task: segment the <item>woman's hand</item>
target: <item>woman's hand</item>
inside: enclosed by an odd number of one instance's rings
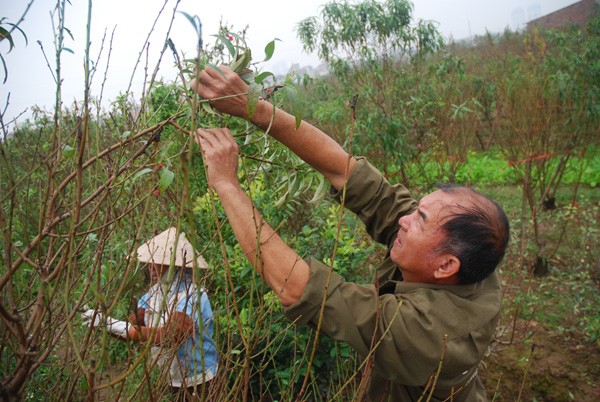
[[[207,167],[207,173],[208,185],[218,193],[222,186],[233,185],[240,186],[237,175],[238,171],[238,163],[239,147],[235,141],[229,129],[225,128],[218,128],[216,129],[201,129],[197,130],[195,138],[196,143],[200,146],[204,154]]]
[[[134,313],[129,318],[133,324],[135,319],[139,325],[128,325],[127,330],[127,338],[135,343],[142,342],[148,342],[151,338],[154,345],[167,344],[172,344],[179,345],[188,338],[194,334],[194,324],[191,318],[185,314],[186,313],[175,311],[167,321],[164,326],[158,327],[149,327],[144,325],[143,320],[141,323]]]
[[[247,104],[247,98],[248,86],[229,66],[221,65],[218,70],[208,66],[197,75],[199,76],[191,81],[191,88],[203,98],[209,100],[223,98],[215,101],[210,101],[211,105],[221,112],[231,115],[246,118],[248,117]]]
[[[145,309],[139,307],[136,312],[131,314],[129,317],[129,322],[130,324],[127,329],[128,334],[128,338],[135,343],[140,342],[140,332],[142,327],[145,327],[144,317],[145,315]]]

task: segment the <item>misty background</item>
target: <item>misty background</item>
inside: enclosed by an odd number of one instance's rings
[[[151,0],[103,0],[91,2],[91,45],[90,58],[96,62],[97,71],[92,82],[91,97],[98,97],[103,83],[102,105],[108,106],[117,95],[124,93],[132,82],[131,90],[135,94],[141,93],[145,74],[152,74],[166,39],[166,33],[173,17],[173,25],[170,35],[178,50],[188,56],[196,55],[196,34],[189,21],[175,10],[198,16],[202,22],[204,42],[213,43],[220,21],[237,32],[247,27],[247,42],[253,53],[253,60],[263,60],[265,44],[277,38],[275,53],[270,61],[257,65],[260,69],[279,74],[286,74],[292,66],[319,66],[318,55],[304,52],[295,32],[297,24],[305,18],[319,15],[321,6],[328,2],[323,0],[282,1],[278,0],[245,1]],[[54,34],[52,12],[56,5],[56,0],[3,0],[0,5],[0,16],[5,22],[16,23],[31,2],[31,7],[19,27],[25,32],[28,41],[17,31],[13,31],[14,47],[10,53],[8,40],[0,41],[0,52],[4,57],[8,72],[6,83],[0,85],[0,109],[4,114],[5,124],[15,120],[10,126],[30,116],[31,106],[36,105],[48,110],[54,110],[56,84],[53,77],[55,66]],[[529,21],[578,2],[578,0],[506,0],[501,2],[489,0],[414,0],[414,20],[432,20],[439,24],[438,29],[447,40],[460,40],[487,33],[500,33],[506,29],[519,30]],[[74,102],[84,99],[84,57],[89,8],[89,1],[73,0],[65,8],[65,26],[72,35],[65,38],[65,45],[71,52],[62,52],[62,106],[70,107]],[[158,76],[168,81],[177,79],[171,52],[166,52],[161,62]],[[42,46],[49,61],[43,57]],[[144,70],[148,56],[148,71]]]

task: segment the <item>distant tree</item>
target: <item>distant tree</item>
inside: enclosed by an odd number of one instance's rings
[[[388,0],[384,2],[366,0],[352,5],[347,1],[340,2],[332,1],[323,7],[320,21],[315,17],[309,17],[300,22],[297,28],[297,32],[305,50],[312,52],[316,50],[322,60],[334,66],[340,63],[360,66],[377,61],[384,64],[391,60],[408,57],[409,59],[430,53],[444,44],[433,22],[420,20],[411,26],[413,5],[409,0]]]
[[[406,137],[414,124],[410,106],[427,102],[409,102],[408,96],[402,97],[403,92],[413,85],[406,80],[405,69],[418,66],[420,60],[443,46],[443,40],[434,22],[420,20],[413,24],[413,4],[407,0],[388,0],[383,2],[365,0],[357,3],[333,1],[323,6],[320,18],[312,17],[302,20],[297,27],[297,34],[307,52],[317,51],[320,58],[327,63],[348,98],[358,96],[356,132],[362,135],[353,142],[364,152],[372,152],[372,157],[386,161],[398,156],[398,150],[406,146]],[[387,163],[382,165],[387,170]],[[392,169],[399,169],[396,164]]]

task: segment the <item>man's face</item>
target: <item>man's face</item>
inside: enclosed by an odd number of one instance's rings
[[[412,282],[431,283],[434,279],[433,273],[439,265],[441,257],[434,252],[445,236],[441,228],[445,220],[449,216],[451,207],[456,204],[454,195],[438,190],[420,199],[418,208],[412,214],[401,217],[399,221],[400,229],[391,250],[391,260],[401,269],[405,281]]]

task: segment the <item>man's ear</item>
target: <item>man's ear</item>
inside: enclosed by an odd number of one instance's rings
[[[460,260],[455,256],[450,254],[446,254],[441,256],[436,270],[433,272],[435,279],[440,280],[451,279],[449,278],[457,277],[460,269]]]

